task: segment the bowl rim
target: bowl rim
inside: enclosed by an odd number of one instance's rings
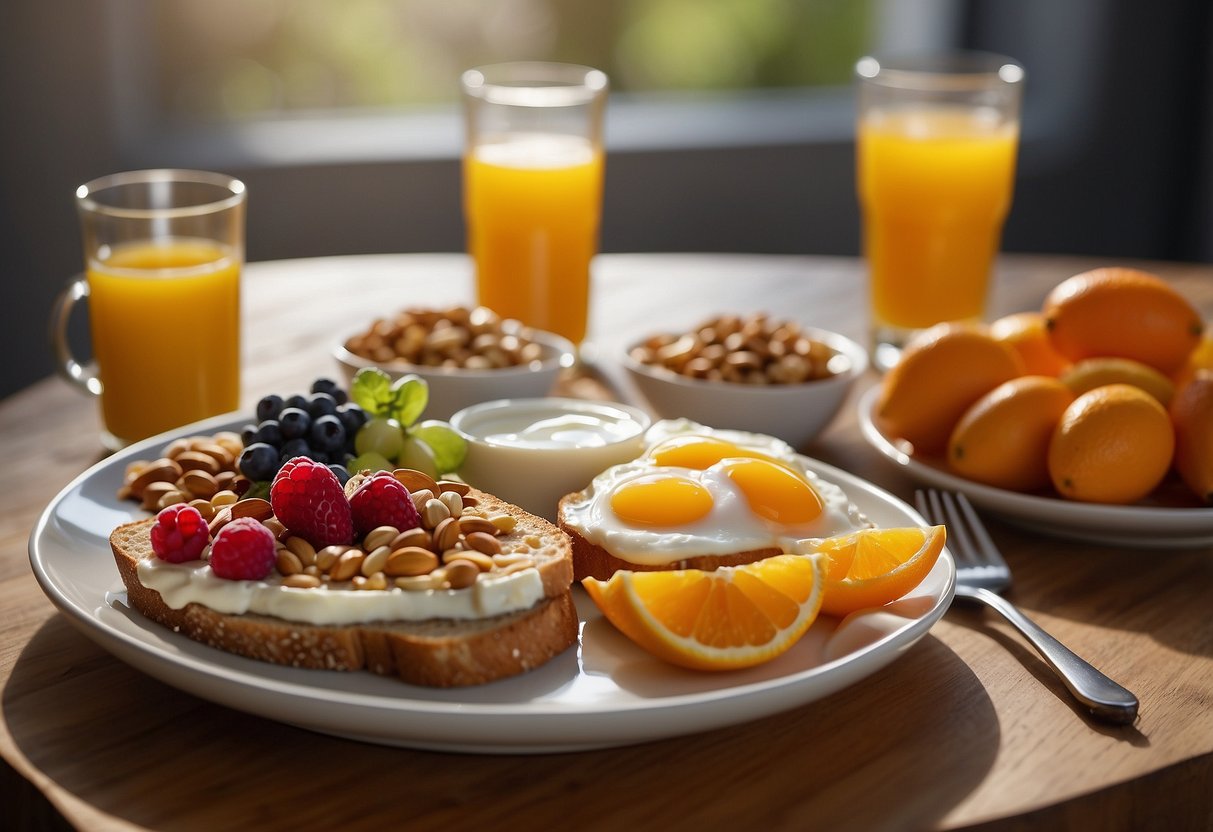
[[[700,391],[712,390],[738,392],[745,391],[760,396],[774,396],[807,391],[824,387],[849,384],[866,372],[870,363],[867,350],[854,340],[834,331],[810,326],[802,326],[801,331],[805,336],[823,343],[839,354],[845,355],[851,361],[848,370],[828,377],[789,384],[754,385],[692,378],[668,370],[643,363],[632,357],[631,351],[653,336],[649,335],[631,341],[623,348],[621,362],[626,369],[635,374],[652,380]]]
[[[640,427],[638,434],[621,438],[607,444],[611,446],[633,441],[637,435],[643,437],[654,422],[652,416],[642,408],[623,402],[555,396],[501,398],[470,404],[453,413],[448,421],[452,428],[469,442],[495,446],[501,444],[490,441],[487,437],[472,432],[464,426],[467,422],[488,414],[506,411],[532,411],[541,412],[545,409],[552,411],[563,407],[567,412],[582,413],[609,411],[623,414],[637,423]]]
[[[365,331],[366,327],[361,327],[338,339],[333,346],[332,355],[338,362],[354,369],[376,368],[389,372],[409,373],[428,376],[445,376],[464,379],[481,379],[524,376],[545,372],[554,372],[574,366],[577,355],[576,347],[568,339],[549,331],[519,326],[518,330],[525,330],[527,339],[540,344],[546,353],[544,357],[526,364],[500,368],[475,369],[420,365],[403,361],[379,362],[358,355],[346,349],[345,344],[355,333]]]

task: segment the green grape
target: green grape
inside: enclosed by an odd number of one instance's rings
[[[439,472],[444,473],[457,470],[462,464],[467,454],[467,442],[444,421],[428,420],[409,429],[409,435],[418,439],[425,443],[433,453]]]
[[[361,454],[350,461],[348,467],[349,473],[354,474],[364,470],[373,472],[383,470],[391,471],[396,467],[390,460],[379,453],[371,451]]]
[[[393,459],[401,453],[404,447],[404,435],[399,422],[389,418],[378,417],[370,420],[360,428],[355,437],[355,452],[360,455],[374,452],[388,459]]]
[[[404,447],[397,459],[397,464],[401,467],[414,469],[422,472],[433,478],[437,478],[439,473],[434,454],[430,447],[422,441],[413,437],[408,437],[404,443]]]

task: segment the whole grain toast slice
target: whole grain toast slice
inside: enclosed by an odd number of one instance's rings
[[[193,602],[180,609],[170,608],[158,592],[143,585],[138,579],[138,561],[154,555],[150,543],[151,518],[122,525],[111,534],[110,543],[131,607],[150,619],[203,644],[253,659],[302,668],[350,671],[363,669],[418,685],[448,687],[482,684],[535,669],[578,641],[578,619],[569,589],[572,578],[572,553],[569,539],[552,524],[495,497],[473,489],[479,508],[489,515],[507,513],[516,518],[515,530],[499,538],[505,552],[528,553],[534,560],[542,579],[544,598],[531,608],[484,619],[377,622],[343,626],[312,625],[259,614],[227,615]]]

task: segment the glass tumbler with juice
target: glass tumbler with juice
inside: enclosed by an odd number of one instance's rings
[[[112,449],[178,426],[237,409],[240,395],[240,277],[243,260],[245,191],[243,184],[226,176],[196,171],[154,170],[118,174],[82,185],[77,194],[85,254],[85,277],[74,280],[57,301],[52,327],[61,374],[100,398],[104,444]],[[67,344],[66,329],[74,302],[87,297],[95,368],[78,363]]]
[[[591,261],[597,251],[603,180],[602,120],[607,86],[606,76],[594,69],[565,64],[523,63],[483,67],[465,72],[463,82],[468,134],[464,163],[464,205],[469,252],[475,264],[478,301],[502,315],[581,343],[587,331]]]
[[[868,263],[873,350],[877,365],[885,369],[895,363],[899,349],[913,333],[942,321],[980,319],[984,312],[991,272],[1012,197],[1019,129],[1018,106],[1022,70],[1005,59],[982,55],[964,55],[903,67],[860,62],[861,94],[857,141],[857,188],[863,215],[864,252]]]

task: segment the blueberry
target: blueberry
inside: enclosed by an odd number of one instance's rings
[[[306,410],[308,406],[309,401],[308,397],[300,394],[296,394],[289,397],[284,403],[286,407],[296,408]]]
[[[279,419],[282,435],[285,439],[290,440],[306,436],[311,427],[312,419],[306,410],[293,407],[287,407],[281,413]]]
[[[306,441],[301,438],[296,438],[285,441],[280,450],[279,458],[284,462],[292,458],[300,456],[310,456],[310,449]]]
[[[369,419],[368,415],[361,407],[356,404],[349,403],[340,405],[337,410],[337,415],[345,428],[347,437],[351,440],[357,432]]]
[[[339,482],[344,486],[351,476],[348,470],[344,465],[336,464],[329,464],[328,467],[336,476]]]
[[[242,444],[246,447],[258,441],[257,432],[259,426],[252,424],[246,424],[241,430],[241,436]]]
[[[310,393],[326,393],[331,395],[339,388],[336,382],[329,378],[325,377],[318,377],[313,382],[310,389]]]
[[[343,404],[349,400],[347,392],[343,389],[333,380],[325,377],[320,377],[315,380],[311,387],[311,393],[324,393],[330,395],[338,405]]]
[[[309,433],[309,442],[312,448],[330,454],[339,452],[344,448],[346,441],[346,431],[339,418],[334,415],[324,415],[314,420]]]
[[[254,481],[262,481],[271,480],[277,472],[280,466],[278,450],[268,444],[260,442],[254,442],[245,448],[238,461],[240,472],[247,478]]]
[[[254,441],[264,443],[276,447],[280,447],[284,439],[283,433],[280,424],[277,420],[270,419],[261,422],[256,431],[256,436]]]
[[[277,419],[284,406],[284,402],[281,396],[274,394],[269,394],[260,399],[256,406],[256,415],[259,422],[263,422],[267,420]]]
[[[326,465],[330,463],[331,460],[328,454],[323,452],[312,449],[307,451],[306,455],[315,462]]]
[[[353,461],[357,458],[355,454],[349,452],[340,453],[340,464],[349,469]]]
[[[314,393],[310,398],[307,410],[314,420],[322,416],[335,414],[337,410],[337,403],[333,396],[327,393]]]

